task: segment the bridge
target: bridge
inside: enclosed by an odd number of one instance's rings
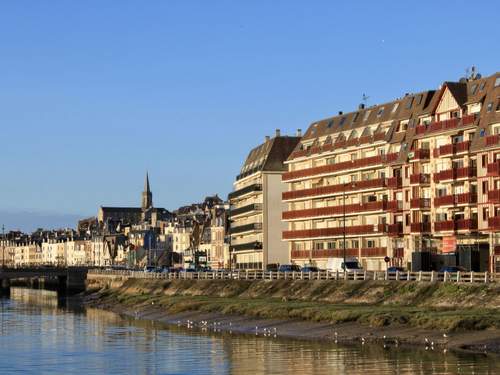
[[[28,268],[0,268],[0,295],[9,295],[11,280],[22,279],[39,281],[52,280],[57,281],[57,285],[58,291],[66,293],[73,293],[80,292],[85,290],[85,283],[88,271],[87,268],[79,267],[30,267]]]

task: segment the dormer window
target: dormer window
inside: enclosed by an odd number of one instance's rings
[[[354,122],[352,123],[356,122],[359,116],[359,112],[357,112],[355,113],[354,114],[352,122]]]
[[[489,102],[487,106],[487,111],[488,113],[492,111],[493,107],[493,102]]]
[[[483,81],[480,85],[479,89],[480,91],[484,90],[486,82],[487,81]]]
[[[473,84],[471,88],[471,92],[470,90],[471,95],[474,95],[476,93],[478,85],[477,84]]]
[[[418,94],[417,101],[417,105],[420,105],[422,101],[423,97],[423,96],[421,93],[419,96]]]
[[[412,97],[410,97],[407,102],[406,105],[406,109],[410,109],[412,106],[414,98]]]
[[[339,126],[343,126],[345,122],[346,118],[347,117],[342,117],[340,121]]]
[[[371,111],[369,110],[364,113],[363,121],[366,121],[367,120],[369,116]]]
[[[383,107],[379,108],[379,109],[377,113],[377,117],[379,117],[383,114],[384,110],[384,107]]]
[[[327,125],[327,128],[331,128],[334,124],[334,120],[330,120]]]
[[[496,88],[496,87],[500,86],[500,76],[498,76],[495,81],[495,83],[494,87]]]

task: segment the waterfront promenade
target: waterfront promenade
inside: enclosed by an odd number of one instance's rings
[[[429,271],[431,272],[387,272],[383,271],[341,272],[319,271],[321,272],[284,272],[248,271],[206,272],[149,272],[125,270],[113,270],[89,269],[87,278],[107,276],[111,277],[118,276],[129,278],[148,279],[166,279],[173,280],[177,279],[196,280],[310,280],[355,281],[388,281],[401,282],[405,281],[422,282],[443,282],[466,283],[495,283],[500,282],[500,273],[476,272],[459,272],[453,273]]]

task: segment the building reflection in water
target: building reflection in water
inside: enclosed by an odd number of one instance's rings
[[[274,374],[373,373],[444,374],[467,373],[499,373],[500,369],[493,358],[480,356],[460,356],[413,349],[393,348],[372,345],[360,346],[342,346],[321,342],[303,342],[270,338],[216,333],[204,333],[177,327],[167,327],[160,323],[123,318],[116,314],[96,309],[83,310],[77,299],[68,299],[65,303],[53,292],[13,288],[10,300],[0,300],[0,318],[1,322],[0,349],[2,356],[0,363],[0,373],[29,372],[39,373],[42,367],[46,372],[99,374],[103,373],[172,374]]]

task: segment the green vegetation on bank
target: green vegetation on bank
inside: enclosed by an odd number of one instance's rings
[[[354,322],[375,327],[394,325],[407,325],[421,328],[447,330],[477,330],[491,328],[500,328],[500,288],[495,284],[456,284],[399,282],[377,282],[289,281],[237,281],[141,280],[126,280],[122,286],[100,289],[98,302],[106,304],[118,304],[133,308],[154,304],[173,314],[188,311],[193,311],[244,315],[272,319],[298,319],[331,323]]]

